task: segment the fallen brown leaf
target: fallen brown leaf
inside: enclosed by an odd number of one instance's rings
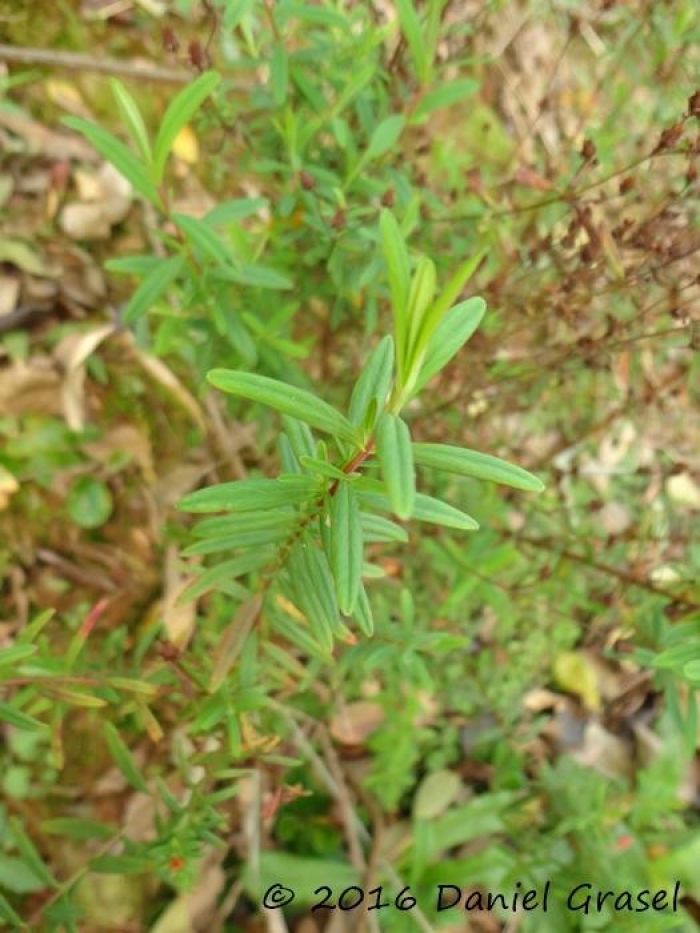
[[[380,704],[367,700],[363,700],[348,704],[341,710],[334,715],[330,722],[329,730],[333,738],[338,742],[345,745],[360,745],[375,731],[385,718],[384,710]]]

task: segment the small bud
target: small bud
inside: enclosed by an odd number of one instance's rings
[[[299,174],[299,180],[302,188],[307,191],[311,191],[315,188],[316,184],[315,179],[306,170],[301,170]]]
[[[206,70],[207,64],[207,60],[206,53],[198,39],[194,39],[190,41],[188,48],[189,59],[193,67],[200,71]]]
[[[160,655],[166,662],[174,662],[180,657],[180,651],[172,643],[163,641],[158,643],[157,648]]]
[[[676,123],[662,132],[654,152],[659,152],[673,148],[679,141],[683,133],[683,123]]]
[[[597,154],[597,150],[593,141],[589,139],[585,139],[580,153],[585,162],[589,162],[596,158]]]
[[[180,45],[177,37],[172,28],[168,26],[164,26],[162,32],[162,44],[165,51],[169,53],[176,53],[179,49]]]
[[[621,181],[619,187],[619,193],[622,195],[626,194],[631,191],[635,188],[636,183],[634,177],[628,176]]]
[[[341,208],[339,208],[334,215],[330,222],[331,228],[335,230],[343,230],[346,225],[346,216],[345,211]]]
[[[688,99],[688,112],[690,116],[694,116],[700,119],[700,90],[696,90]]]
[[[382,196],[381,201],[382,206],[388,208],[393,208],[395,201],[395,192],[393,187],[388,187]]]

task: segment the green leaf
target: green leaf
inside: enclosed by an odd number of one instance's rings
[[[135,142],[146,165],[150,166],[152,162],[152,152],[148,133],[141,113],[134,99],[121,82],[113,78],[110,81],[111,88],[123,118]]]
[[[287,290],[292,288],[294,284],[289,278],[273,269],[259,264],[243,263],[235,267],[228,266],[214,270],[213,278],[217,280],[228,281],[243,285],[279,290]]]
[[[13,706],[7,703],[0,701],[0,721],[3,721],[19,729],[30,730],[46,730],[47,726],[40,721],[18,710]]]
[[[122,314],[122,318],[125,323],[131,323],[142,317],[157,301],[177,278],[183,269],[185,262],[184,256],[176,255],[167,259],[159,260],[157,265],[151,270],[133,294]]]
[[[249,479],[220,484],[188,494],[178,504],[178,509],[191,512],[207,512],[226,511],[245,512],[276,508],[288,505],[305,503],[317,490],[317,485],[312,477],[297,475],[287,475],[283,478],[273,479]]]
[[[214,654],[214,661],[208,687],[208,693],[215,693],[224,682],[240,653],[246,640],[259,616],[262,605],[262,597],[259,593],[240,606],[233,621],[225,629]]]
[[[355,607],[361,583],[363,559],[363,540],[361,520],[356,498],[350,483],[346,481],[340,483],[330,505],[330,564],[335,584],[339,608],[346,615],[351,614]]]
[[[131,184],[135,191],[155,206],[161,208],[160,199],[155,185],[143,163],[117,138],[100,127],[78,117],[65,117],[62,122],[69,127],[83,134],[95,149],[121,173]]]
[[[421,493],[417,493],[412,518],[416,520],[423,521],[461,530],[471,531],[479,528],[478,522],[466,513],[442,501]]]
[[[2,888],[6,891],[21,895],[34,893],[45,890],[47,886],[30,868],[23,859],[10,856],[0,852],[0,876]],[[1,915],[4,908],[0,908]]]
[[[422,85],[428,77],[429,63],[423,30],[413,0],[396,0],[396,6],[399,24],[412,57],[417,77]]]
[[[113,724],[105,721],[104,726],[105,736],[108,748],[113,760],[124,776],[134,788],[149,795],[149,789],[130,752]]]
[[[339,627],[339,613],[335,593],[335,583],[325,553],[301,541],[291,552],[288,563],[294,594],[295,601],[308,620],[312,635],[326,655],[331,655],[334,642],[334,635]]]
[[[281,543],[289,533],[287,528],[274,528],[257,528],[230,533],[224,536],[207,538],[185,548],[182,553],[188,557],[192,556],[212,554],[234,549],[258,547],[270,544]]]
[[[432,315],[432,309],[428,310],[435,294],[436,284],[436,271],[435,264],[427,257],[421,255],[411,285],[408,302],[408,316],[409,338],[406,350],[405,366],[406,372],[410,372],[421,351],[421,344],[424,333],[429,332],[429,324],[428,320]]]
[[[215,369],[208,373],[207,378],[212,385],[221,390],[268,406],[302,421],[313,427],[351,443],[356,443],[358,439],[356,431],[343,415],[324,401],[305,390],[265,376],[231,370]]]
[[[151,858],[144,856],[120,855],[103,855],[93,858],[90,862],[90,870],[99,874],[131,875],[136,874],[151,874],[153,867]]]
[[[68,496],[68,509],[71,519],[82,528],[91,529],[100,527],[106,523],[113,511],[113,499],[107,484],[90,476],[82,476],[75,481]]]
[[[347,480],[347,474],[333,464],[320,458],[303,455],[300,458],[300,465],[308,472],[323,476],[330,479]]]
[[[367,149],[363,158],[363,163],[380,157],[394,148],[397,143],[405,124],[405,117],[400,114],[393,114],[386,118],[377,125],[373,132]]]
[[[367,637],[371,637],[374,633],[374,621],[370,603],[364,585],[361,585],[355,609],[354,616],[358,623],[361,631]]]
[[[183,232],[188,242],[202,258],[208,257],[218,264],[226,266],[232,261],[232,255],[227,245],[211,228],[205,221],[192,216],[175,213],[170,216],[174,222]]]
[[[480,82],[472,78],[462,78],[443,84],[423,97],[414,114],[415,119],[419,119],[436,110],[451,106],[472,95],[480,88]]]
[[[267,198],[261,197],[241,198],[224,201],[212,208],[204,217],[204,221],[211,226],[226,225],[231,224],[248,217],[256,213],[268,204]]]
[[[543,483],[536,477],[525,470],[499,458],[464,448],[449,445],[425,443],[413,443],[413,454],[416,463],[445,472],[496,482],[527,491],[540,492],[545,488]]]
[[[28,929],[27,925],[14,910],[4,896],[0,892],[0,918],[13,925],[15,929]],[[0,861],[0,877],[6,878],[7,874]],[[0,856],[5,862],[10,859],[6,856]],[[9,888],[12,886],[8,884],[7,887]]]
[[[23,861],[30,870],[42,883],[46,888],[58,888],[59,884],[50,872],[30,838],[25,831],[21,822],[17,817],[12,817],[9,822],[13,837]]]
[[[196,80],[179,92],[170,104],[165,114],[157,135],[154,146],[154,171],[158,184],[162,181],[166,161],[176,138],[181,129],[188,123],[209,95],[213,92],[220,80],[220,75],[212,71],[208,71],[199,76]]]
[[[415,469],[409,429],[405,422],[398,416],[385,412],[379,421],[377,433],[377,452],[382,468],[384,479],[394,511],[403,520],[411,516],[415,500]]]
[[[191,534],[195,537],[219,537],[236,532],[277,528],[282,531],[288,531],[298,520],[298,512],[293,509],[285,508],[268,511],[261,513],[257,510],[201,520],[192,527]]]
[[[239,577],[259,569],[272,561],[276,552],[272,549],[256,548],[255,550],[238,556],[230,560],[219,563],[207,569],[191,584],[180,595],[178,602],[183,603],[196,598],[216,587],[222,582],[234,580]]]
[[[59,817],[43,821],[40,825],[41,831],[50,835],[57,835],[82,841],[93,839],[107,840],[115,836],[117,829],[91,819],[79,817]]]
[[[19,664],[22,660],[35,654],[38,650],[37,644],[22,644],[18,643],[6,648],[0,650],[0,668],[6,666]]]
[[[284,47],[281,43],[277,43],[274,47],[270,62],[270,81],[273,99],[278,107],[283,106],[287,98],[289,74],[289,66],[287,53]]]
[[[421,316],[419,329],[414,344],[414,353],[416,358],[420,360],[433,337],[437,329],[456,300],[469,279],[478,267],[486,251],[480,251],[461,265],[429,309]]]
[[[368,513],[361,513],[361,519],[364,542],[387,542],[391,541],[404,543],[409,540],[406,529],[386,518]],[[386,507],[390,509],[391,505],[388,497],[384,497],[386,503]]]
[[[386,264],[392,300],[395,334],[397,366],[399,367],[399,378],[402,379],[405,352],[409,337],[408,299],[411,282],[409,255],[403,235],[393,214],[384,208],[380,215],[380,229],[383,251]]]
[[[287,436],[294,452],[299,459],[303,456],[314,457],[317,452],[316,441],[308,425],[303,422],[291,417],[287,415],[282,415],[282,422]]]
[[[161,257],[149,255],[137,255],[135,256],[128,256],[109,259],[104,262],[104,267],[107,271],[130,275],[135,275],[140,277],[144,277],[163,262]]]
[[[482,298],[475,297],[462,302],[450,309],[435,330],[428,344],[417,382],[411,395],[417,395],[430,379],[444,368],[461,348],[470,338],[479,326],[486,310],[486,305]]]
[[[394,343],[392,337],[387,334],[377,345],[367,359],[357,382],[353,390],[349,406],[348,416],[351,423],[358,426],[363,425],[370,432],[374,429],[374,424],[366,426],[365,421],[371,402],[376,400],[376,411],[378,415],[383,409],[392,385],[394,360]]]

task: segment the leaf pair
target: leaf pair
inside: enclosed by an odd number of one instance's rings
[[[158,188],[162,183],[167,160],[178,134],[191,119],[220,81],[220,74],[208,70],[181,91],[171,102],[167,109],[154,141],[151,143],[144,119],[134,99],[122,84],[115,79],[111,81],[112,90],[127,128],[138,152],[137,156],[116,137],[98,126],[78,117],[66,117],[63,122],[84,135],[97,151],[125,177],[139,194],[158,208],[163,208]]]
[[[451,307],[485,255],[483,250],[462,264],[436,298],[436,274],[434,262],[426,257],[419,257],[415,271],[412,276],[408,251],[403,234],[393,214],[385,208],[380,217],[380,229],[391,294],[394,320],[394,335],[396,347],[396,385],[391,407],[396,414],[438,370],[444,366],[473,333],[483,316],[485,305],[480,299],[462,303],[454,308]]]

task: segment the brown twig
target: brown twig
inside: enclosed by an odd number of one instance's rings
[[[559,546],[555,542],[522,535],[517,535],[517,541],[530,547],[551,552],[562,559],[588,567],[593,570],[615,579],[624,584],[644,590],[678,605],[695,610],[700,609],[700,603],[671,591],[639,577],[633,573],[602,562],[586,555]]]
[[[134,62],[108,58],[100,58],[85,54],[49,49],[22,47],[0,44],[0,61],[29,65],[35,65],[112,74],[144,80],[182,84],[190,82],[193,78],[192,73],[186,70],[139,64]]]

